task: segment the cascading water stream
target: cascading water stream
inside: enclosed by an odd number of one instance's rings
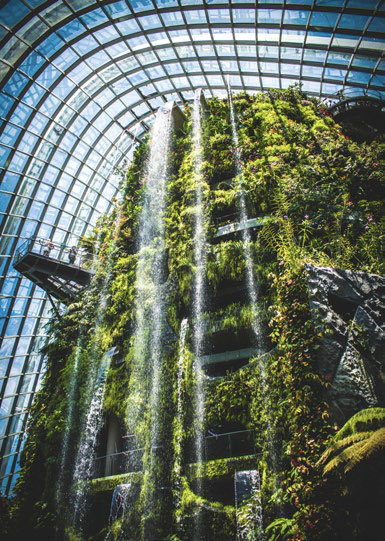
[[[92,478],[96,455],[96,447],[99,433],[103,423],[103,404],[106,384],[106,380],[110,362],[110,356],[104,355],[98,374],[97,381],[93,391],[93,396],[87,416],[76,459],[75,469],[73,477],[73,484],[75,493],[74,502],[74,512],[73,510],[74,523],[79,525],[79,531],[82,526],[82,521],[84,517],[86,501],[84,487],[81,485]]]
[[[263,528],[262,511],[260,493],[260,476],[258,470],[238,471],[234,476],[235,501],[237,528],[237,541],[263,541]]]
[[[243,180],[243,173],[239,148],[239,139],[236,127],[235,115],[231,92],[230,81],[228,77],[228,91],[233,142],[235,159],[236,174],[239,185],[238,201],[239,207],[240,221],[242,228],[241,232],[246,266],[246,281],[249,299],[252,307],[253,315],[253,330],[258,348],[260,353],[264,353],[264,340],[259,318],[257,305],[259,292],[259,287],[254,275],[253,262],[251,251],[251,238],[247,223],[248,219]],[[266,377],[263,362],[260,367],[263,383],[265,386]]]
[[[66,492],[64,489],[66,471],[70,447],[71,432],[75,419],[77,408],[76,394],[78,390],[78,383],[80,363],[80,356],[84,334],[84,328],[81,326],[75,352],[75,357],[73,367],[70,378],[67,393],[67,411],[65,428],[60,453],[60,463],[55,495],[57,508],[64,508]],[[100,249],[101,241],[101,231],[96,239],[95,246],[91,263],[90,270],[94,273],[97,263],[97,257]],[[120,213],[118,216],[117,225],[120,221]]]
[[[132,434],[136,434],[138,425],[143,420],[143,416],[147,415],[149,426],[147,432],[149,439],[141,444],[145,446],[145,477],[148,481],[146,485],[144,497],[146,516],[154,505],[155,491],[152,478],[156,459],[154,452],[159,445],[160,416],[161,366],[163,349],[162,344],[162,337],[165,325],[166,302],[165,297],[166,262],[165,249],[165,214],[167,190],[168,156],[171,144],[172,122],[172,107],[164,106],[157,113],[150,135],[150,148],[145,175],[145,189],[143,205],[140,218],[138,257],[136,276],[137,291],[136,312],[136,325],[133,343],[133,362],[130,380],[130,392],[127,413],[127,423]],[[132,464],[127,462],[127,471],[132,471]]]
[[[122,207],[118,203],[113,236],[113,242],[109,254],[105,273],[99,297],[99,302],[91,344],[90,361],[85,388],[86,392],[83,399],[85,415],[80,422],[80,440],[77,451],[72,478],[71,497],[72,502],[71,515],[71,521],[73,526],[81,531],[83,518],[86,510],[87,496],[87,487],[86,483],[92,476],[95,463],[98,438],[103,421],[103,404],[107,374],[110,362],[110,357],[107,352],[100,360],[99,345],[97,339],[98,331],[101,327],[107,304],[107,296],[112,276],[116,240],[120,229]],[[101,263],[97,260],[98,249],[94,255],[92,268],[96,269]],[[97,249],[100,244],[100,236],[97,240]],[[78,386],[77,377],[73,385]]]
[[[74,363],[69,383],[67,403],[68,405],[67,409],[66,424],[61,448],[60,455],[60,462],[58,479],[56,485],[56,504],[60,509],[63,504],[63,488],[66,464],[68,459],[69,445],[71,430],[74,420],[76,405],[75,397],[78,385],[79,366],[79,362],[81,347],[79,338],[76,346]]]
[[[240,222],[242,226],[242,241],[246,266],[246,282],[249,300],[251,305],[253,317],[253,331],[259,355],[257,360],[260,377],[262,399],[266,415],[266,421],[267,443],[269,449],[269,453],[274,471],[277,471],[277,454],[274,443],[274,437],[273,422],[268,405],[268,383],[263,355],[262,354],[266,353],[266,347],[260,321],[258,310],[258,306],[259,286],[255,278],[253,266],[253,260],[251,250],[251,238],[247,223],[248,218],[247,214],[246,199],[244,190],[243,171],[241,161],[239,139],[236,126],[235,115],[231,91],[230,80],[228,77],[228,93],[235,160],[236,173],[239,187],[239,193],[238,198],[239,204]]]
[[[196,202],[194,232],[194,260],[196,269],[193,292],[193,337],[195,388],[195,407],[196,425],[195,448],[196,462],[200,465],[203,461],[203,444],[204,438],[203,427],[205,400],[204,375],[201,363],[202,349],[204,334],[204,326],[202,318],[205,298],[205,278],[207,253],[203,185],[202,165],[203,157],[202,149],[201,102],[201,89],[196,89],[194,96],[193,119],[193,145],[194,171],[196,183],[195,202]],[[199,540],[201,531],[200,514],[198,514],[195,529],[195,538]],[[198,493],[202,493],[201,478],[199,475],[197,489]]]
[[[181,483],[182,461],[182,450],[183,428],[183,400],[182,393],[183,389],[184,367],[185,340],[188,327],[188,318],[183,318],[180,329],[178,349],[179,353],[177,370],[177,402],[175,422],[175,454],[173,476],[174,497],[175,507],[178,512],[181,504],[181,496],[182,488]],[[180,517],[177,514],[177,522]]]
[[[114,489],[112,498],[111,503],[109,519],[109,525],[112,525],[115,520],[126,512],[126,507],[129,501],[129,497],[132,490],[132,486],[131,482],[126,484],[121,484],[117,485]],[[109,535],[105,538],[108,539]]]

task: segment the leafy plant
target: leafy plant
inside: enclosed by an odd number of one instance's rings
[[[385,408],[370,408],[358,412],[341,428],[330,442],[328,447],[319,460],[318,464],[323,466],[323,471],[324,475],[336,470],[342,470],[346,473],[362,465],[377,458],[385,449]]]

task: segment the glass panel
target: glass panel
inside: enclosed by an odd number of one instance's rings
[[[13,146],[17,138],[21,132],[20,128],[19,128],[8,123],[5,127],[0,137],[0,143],[2,143],[6,145]]]
[[[144,30],[153,29],[158,28],[162,26],[162,22],[161,21],[157,15],[153,14],[154,15],[148,15],[143,17],[139,17],[138,19]]]
[[[352,63],[353,66],[369,68],[369,69],[373,69],[376,65],[377,63],[377,59],[375,58],[371,58],[358,55],[354,55]]]
[[[384,32],[385,22],[385,18],[375,17],[370,24],[368,28],[369,31],[375,32],[379,32],[383,34]]]
[[[16,338],[4,338],[1,344],[0,351],[0,356],[1,358],[6,357],[8,357],[12,355],[13,347],[15,343]],[[6,313],[2,311],[4,313],[1,315],[6,315]],[[2,302],[5,299],[1,299]],[[0,308],[1,310],[1,306],[0,304]]]
[[[35,51],[31,51],[26,58],[19,67],[20,70],[24,72],[31,77],[35,74],[38,69],[44,64],[45,60],[40,54]]]
[[[62,47],[66,44],[55,32],[45,39],[41,44],[37,45],[36,49],[40,51],[45,56],[49,57],[58,51]]]
[[[351,58],[351,54],[345,53],[329,52],[327,59],[327,63],[340,64],[346,66],[348,66],[349,63]]]
[[[29,157],[25,154],[23,154],[19,152],[15,152],[14,156],[13,157],[9,166],[9,170],[10,169],[17,172],[22,172]]]
[[[339,14],[330,12],[313,12],[310,22],[311,26],[319,27],[323,27],[334,28],[336,24]]]
[[[354,29],[359,30],[363,29],[368,21],[369,17],[367,16],[352,14],[342,14],[341,18],[338,24],[338,28]]]
[[[296,10],[285,10],[284,15],[284,19],[283,23],[285,24],[302,25],[306,25],[308,21],[309,15],[310,12],[305,10],[298,11]]]
[[[33,152],[33,148],[38,141],[38,137],[29,132],[25,132],[23,137],[18,146],[18,150],[24,151],[29,153]]]
[[[22,103],[19,103],[19,104],[14,111],[10,119],[12,123],[13,122],[22,126],[25,124],[29,117],[32,112],[32,109],[26,105]]]
[[[254,23],[256,14],[254,9],[248,8],[250,9],[234,9],[232,10],[233,22],[236,23]]]
[[[16,393],[16,389],[17,389],[20,378],[18,377],[11,377],[13,378],[9,378],[7,382],[4,394],[5,397],[13,395]]]
[[[23,215],[27,205],[29,201],[26,197],[17,196],[12,206],[11,210],[11,214],[19,215],[21,216]]]
[[[235,49],[234,45],[221,45],[219,44],[215,47],[217,47],[218,54],[224,56],[235,56]]]
[[[304,54],[304,61],[313,61],[323,63],[325,59],[326,53],[326,51],[317,50],[313,49],[305,49]]]
[[[38,224],[38,222],[34,220],[27,219],[24,224],[23,227],[21,234],[21,237],[27,238],[35,234],[36,228]]]
[[[25,87],[29,82],[29,79],[16,70],[8,81],[4,86],[3,90],[9,94],[14,97],[18,96]]]
[[[11,217],[8,217],[4,228],[4,234],[15,234],[17,231],[22,220],[21,218],[13,217],[9,216]],[[3,293],[4,291],[4,287],[2,291]]]
[[[280,70],[283,75],[286,75],[299,76],[300,70],[300,65],[298,64],[286,64],[282,63],[280,66]],[[322,74],[322,70],[321,68],[321,72]]]
[[[207,22],[206,15],[204,10],[197,10],[193,11],[185,11],[184,13],[188,24],[204,24]]]
[[[19,175],[14,174],[10,173],[7,172],[4,177],[2,182],[1,187],[4,191],[13,192],[15,191],[17,184],[18,183],[20,178]]]
[[[93,32],[93,37],[95,38],[103,45],[113,40],[117,39],[121,39],[121,38],[117,31],[113,27],[109,26],[101,30]]]
[[[108,21],[108,19],[104,12],[99,8],[79,17],[88,28],[93,28],[96,26]],[[84,7],[84,1],[81,1],[79,8]],[[94,3],[90,0],[89,3]]]
[[[152,9],[155,7],[151,1],[152,0],[130,0],[130,5],[135,12],[140,12]]]
[[[67,41],[69,41],[78,36],[82,33],[85,32],[85,28],[79,19],[74,19],[74,20],[68,23],[64,26],[58,29],[57,31],[61,37]]]
[[[126,4],[123,0],[119,0],[119,1],[112,3],[114,4],[104,6],[104,8],[111,18],[116,18],[121,17],[124,15],[128,15],[131,13]]]
[[[209,10],[208,14],[211,23],[228,22],[230,22],[230,13],[228,9],[212,9],[214,10]]]
[[[8,423],[9,418],[7,417],[0,419],[0,437],[4,436]],[[8,459],[3,459],[6,460]]]
[[[322,67],[315,66],[303,65],[302,68],[302,73],[303,77],[306,77],[321,78],[323,69]]]
[[[371,78],[371,73],[358,72],[354,71],[349,71],[347,78],[347,82],[355,82],[360,83],[364,85],[368,84]]]
[[[172,64],[166,64],[165,67],[166,70],[169,75],[177,74],[180,73],[184,73],[184,71],[180,63],[174,63]]]
[[[220,62],[221,65],[223,70],[227,72],[228,71],[237,72],[239,71],[238,64],[236,61],[225,60]]]
[[[14,336],[18,334],[22,320],[21,318],[15,318],[13,317],[9,319],[7,327],[5,332],[5,336]]]
[[[344,70],[340,70],[332,68],[327,68],[325,69],[324,78],[326,79],[330,78],[331,79],[336,79],[343,80],[345,77],[346,73]]]
[[[68,70],[69,67],[75,62],[79,59],[79,57],[72,48],[66,48],[60,55],[54,59],[53,63],[57,66],[64,70]]]
[[[98,42],[91,36],[89,35],[74,43],[72,46],[80,55],[86,54],[99,46]]]
[[[257,19],[259,24],[280,24],[282,15],[282,10],[280,9],[258,9],[257,12]]]
[[[34,201],[31,206],[29,213],[28,212],[28,217],[34,219],[39,219],[44,208],[44,204],[36,201]]]
[[[34,83],[27,91],[24,95],[23,97],[23,101],[29,105],[36,107],[38,103],[44,94],[46,92],[44,88]]]

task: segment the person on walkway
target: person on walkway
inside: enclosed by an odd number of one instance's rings
[[[77,248],[74,246],[73,245],[69,251],[68,259],[70,264],[74,264],[77,254]]]
[[[54,247],[54,245],[51,240],[52,239],[47,239],[44,245],[44,248],[43,255],[48,257],[49,256],[51,251]]]

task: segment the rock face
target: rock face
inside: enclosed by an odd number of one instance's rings
[[[377,275],[321,267],[307,266],[309,291],[309,303],[315,320],[322,330],[324,335],[319,348],[319,368],[322,376],[331,383],[328,399],[337,423],[342,424],[356,412],[364,408],[385,405],[385,278]]]

